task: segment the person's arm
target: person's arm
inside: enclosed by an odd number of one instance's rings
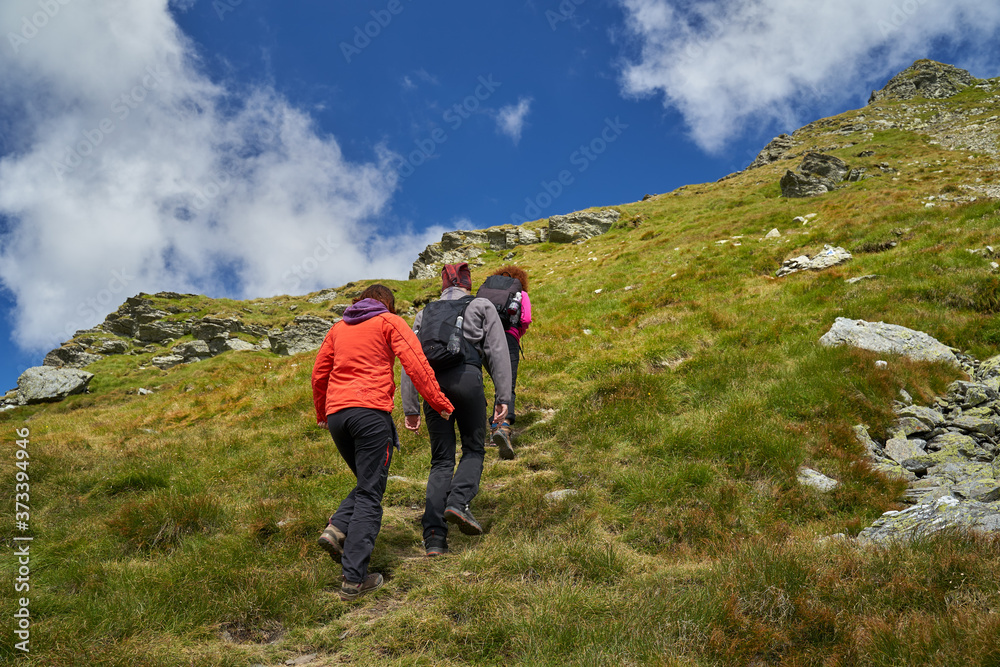
[[[391,349],[400,360],[407,378],[436,412],[449,414],[455,409],[442,391],[430,366],[423,352],[421,344],[413,332],[399,316],[390,316],[385,317],[385,324]],[[407,412],[404,405],[404,415]]]
[[[331,327],[322,344],[315,360],[311,379],[313,394],[314,407],[318,424],[325,427],[326,423],[326,397],[330,376],[334,363],[334,342],[335,336],[334,327]]]
[[[494,384],[496,392],[495,403],[504,405],[504,415],[507,407],[511,402],[512,374],[510,362],[510,354],[503,326],[494,306],[484,299],[488,307],[477,307],[475,311],[482,319],[481,324],[483,333],[482,346]]]

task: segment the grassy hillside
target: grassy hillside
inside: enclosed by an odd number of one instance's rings
[[[536,321],[526,339],[519,386],[518,458],[501,462],[491,449],[474,511],[487,530],[483,537],[450,536],[451,556],[424,559],[419,524],[430,454],[425,433],[402,433],[403,451],[394,461],[373,568],[388,575],[385,588],[351,606],[338,600],[340,571],[314,543],[327,517],[353,484],[327,433],[314,424],[309,383],[313,354],[282,358],[266,352],[235,352],[167,371],[140,368],[150,355],[112,357],[93,365],[92,393],[0,414],[6,497],[2,534],[14,536],[16,429],[30,430],[31,595],[12,591],[19,564],[3,559],[0,659],[27,665],[276,665],[315,653],[311,664],[1000,665],[1000,541],[954,535],[890,549],[862,549],[849,541],[816,539],[837,533],[855,534],[886,510],[899,509],[904,485],[871,471],[850,429],[861,422],[883,438],[900,388],[925,405],[962,374],[952,367],[817,345],[837,316],[903,324],[984,359],[1000,352],[1000,281],[988,255],[966,252],[999,246],[1000,204],[967,189],[997,185],[996,154],[958,149],[918,128],[948,110],[970,124],[997,115],[998,81],[947,100],[884,103],[812,124],[796,135],[798,152],[820,148],[875,176],[815,199],[781,198],[777,179],[801,157],[623,206],[617,229],[579,245],[545,244],[518,248],[514,260],[529,270]],[[182,305],[258,323],[328,310],[301,296],[239,303],[190,297]],[[828,271],[773,278],[784,259],[821,250],[825,243],[849,249],[855,259]],[[13,649],[14,613],[23,594],[31,598],[31,655]],[[843,482],[832,494],[798,486],[795,471],[803,463]],[[437,280],[392,282],[404,307],[436,294]],[[473,278],[477,285],[502,259],[491,252]],[[560,488],[580,493],[550,504],[542,496]],[[805,225],[792,218],[816,213]]]

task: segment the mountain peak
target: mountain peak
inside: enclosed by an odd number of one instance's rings
[[[919,97],[938,99],[950,97],[973,84],[974,79],[969,72],[960,68],[928,59],[921,59],[895,76],[880,90],[872,92],[868,104],[883,100],[907,100]]]

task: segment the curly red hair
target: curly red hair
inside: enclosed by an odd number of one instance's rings
[[[506,265],[496,270],[492,275],[500,275],[510,277],[519,280],[522,286],[522,290],[526,292],[528,291],[528,276],[526,272],[522,267],[514,265]]]

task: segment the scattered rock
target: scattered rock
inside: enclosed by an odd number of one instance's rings
[[[17,380],[17,399],[19,404],[24,405],[60,401],[68,396],[85,392],[90,381],[95,376],[91,373],[77,369],[63,368],[57,368],[49,366],[40,366],[27,369]]]
[[[852,255],[846,250],[842,248],[825,245],[823,251],[811,258],[804,256],[786,260],[776,274],[777,277],[781,277],[805,270],[819,271],[841,264],[852,259]]]
[[[155,357],[151,360],[151,363],[162,370],[167,370],[185,362],[185,358],[179,355],[172,355],[166,355]]]
[[[881,322],[875,323],[838,317],[828,333],[820,338],[820,343],[827,346],[849,345],[874,352],[899,354],[916,360],[933,361],[945,361],[956,365],[960,363],[952,350],[927,334],[896,325]]]
[[[781,234],[779,230],[775,228],[771,230],[766,234],[764,238],[767,239],[780,238]]]
[[[544,499],[547,503],[553,504],[573,497],[579,494],[580,492],[574,489],[562,489],[545,494]]]
[[[800,484],[814,488],[822,492],[830,492],[839,486],[839,482],[815,470],[805,467],[800,467],[798,471],[797,479]]]

